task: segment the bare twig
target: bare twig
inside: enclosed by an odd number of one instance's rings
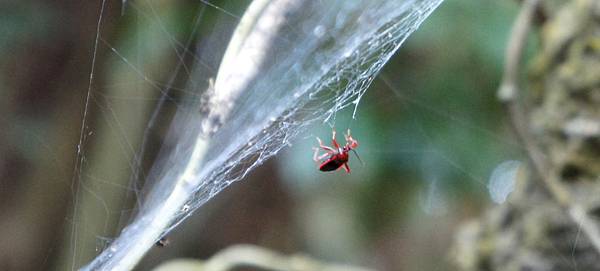
[[[533,139],[527,128],[527,124],[525,111],[519,102],[518,97],[520,90],[519,85],[520,63],[526,42],[531,26],[533,16],[541,0],[525,0],[518,16],[513,26],[507,47],[505,59],[504,76],[498,91],[498,97],[504,104],[507,112],[511,119],[511,123],[516,135],[524,146],[533,166],[534,171],[538,175],[544,186],[555,200],[580,227],[598,253],[600,255],[600,232],[594,223],[589,217],[584,208],[574,200],[569,190],[559,183],[557,172],[552,168],[546,160],[543,152]]]
[[[235,245],[224,249],[205,261],[192,259],[179,259],[170,261],[159,266],[152,270],[157,271],[180,270],[219,271],[237,270],[241,268],[247,268],[265,270],[283,270],[306,271],[312,270],[329,271],[374,271],[371,269],[349,265],[324,262],[318,260],[302,254],[285,255],[254,245]]]
[[[543,153],[539,149],[527,132],[525,112],[518,102],[520,64],[531,25],[532,16],[541,0],[526,0],[513,26],[507,47],[505,59],[504,73],[502,81],[497,94],[499,99],[503,102],[508,112],[511,119],[511,123],[519,140],[523,143],[537,173],[541,176],[547,171],[546,164]]]
[[[370,269],[346,265],[334,264],[321,262],[309,257],[302,255],[294,255],[286,256],[257,246],[249,245],[237,245],[228,248],[220,252],[204,263],[201,270],[208,271],[222,271],[233,270],[240,267],[256,267],[260,269],[273,270],[295,270],[300,271],[311,270],[334,271],[373,271]]]
[[[160,202],[152,206],[142,206],[148,210],[140,213],[131,224],[124,228],[119,237],[113,241],[111,245],[82,270],[131,270],[143,256],[162,236],[174,219],[185,207],[186,202],[195,191],[191,188],[200,186],[202,181],[200,174],[206,154],[211,143],[212,137],[219,129],[232,110],[237,99],[246,88],[246,84],[258,75],[257,69],[267,55],[262,53],[275,42],[276,34],[283,25],[287,19],[286,15],[290,9],[301,4],[305,0],[280,0],[274,1],[260,0],[253,1],[238,25],[221,63],[215,84],[210,90],[212,95],[207,109],[208,115],[202,120],[200,135],[192,139],[193,143],[190,155],[184,154],[174,159],[186,159],[185,166],[181,168],[172,167],[164,176],[173,176],[173,186]],[[235,59],[238,62],[234,66],[231,59]],[[149,193],[163,193],[163,191],[153,191]],[[176,151],[174,155],[181,155]],[[229,80],[227,84],[223,82]]]

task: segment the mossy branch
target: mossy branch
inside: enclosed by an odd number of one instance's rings
[[[509,116],[515,133],[525,148],[534,170],[539,179],[558,205],[562,207],[572,220],[580,226],[582,233],[586,235],[590,242],[600,256],[600,233],[599,228],[589,216],[584,207],[576,201],[569,190],[559,182],[558,173],[546,158],[544,153],[534,139],[528,128],[527,114],[519,99],[520,89],[519,79],[521,62],[528,35],[531,27],[534,15],[541,1],[537,0],[525,0],[511,31],[505,58],[504,76],[498,91],[498,97],[502,101]]]

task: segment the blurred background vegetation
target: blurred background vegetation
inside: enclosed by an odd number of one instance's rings
[[[508,159],[523,160],[522,149],[512,138],[495,93],[500,80],[503,54],[508,31],[518,8],[516,1],[456,0],[444,2],[394,56],[367,93],[358,110],[357,119],[351,120],[351,112],[341,112],[335,126],[339,132],[351,127],[365,165],[351,161],[352,174],[318,172],[311,158],[316,136],[328,139],[332,128],[321,124],[294,141],[293,145],[214,198],[169,235],[170,246],[151,250],[138,268],[145,271],[168,260],[183,257],[204,259],[229,246],[242,243],[256,244],[283,253],[304,253],[320,260],[353,264],[381,270],[454,270],[447,259],[454,232],[461,222],[476,216],[491,202],[487,193],[487,179],[496,165]],[[197,1],[132,1],[123,9],[119,1],[108,1],[101,26],[99,44],[81,155],[77,154],[101,2],[97,1],[7,1],[0,3],[0,122],[0,240],[0,270],[68,269],[84,264],[116,236],[135,206],[134,192],[142,188],[130,185],[131,168],[141,168],[142,175],[153,163],[175,107],[183,102],[181,90],[187,81],[184,71],[174,78],[170,98],[153,129],[147,133],[144,129],[161,93],[182,58],[187,70],[192,65],[206,65],[208,73],[213,73],[228,37],[217,34],[230,31],[245,8],[246,1],[214,1],[220,10]],[[134,157],[145,133],[149,136],[148,150],[138,167]],[[199,52],[211,52],[212,58],[197,59]],[[184,46],[191,35],[192,45]],[[197,28],[194,21],[201,14]]]

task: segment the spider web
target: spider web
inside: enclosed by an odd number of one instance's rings
[[[354,114],[365,92],[378,72],[405,40],[441,2],[441,0],[331,1],[322,2],[289,0],[285,1],[254,1],[249,9],[254,5],[256,14],[243,16],[216,74],[208,72],[204,62],[198,61],[189,70],[189,84],[183,91],[188,97],[179,105],[168,136],[169,147],[162,150],[157,161],[146,178],[145,193],[138,198],[139,204],[137,214],[121,232],[84,270],[126,270],[131,268],[155,242],[180,223],[195,210],[230,184],[245,177],[248,173],[287,145],[308,126],[316,122],[335,123],[336,113],[345,108],[353,108]],[[106,45],[125,62],[129,64],[128,59],[101,37],[97,35],[97,43]],[[209,82],[215,76],[214,86],[199,82]],[[235,62],[228,62],[229,54],[233,54]],[[85,133],[85,122],[82,128],[82,141]],[[102,18],[101,11],[98,27],[98,35]],[[90,75],[90,87],[94,74],[93,69]],[[237,16],[227,11],[229,17]]]

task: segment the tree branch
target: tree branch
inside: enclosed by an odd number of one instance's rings
[[[581,204],[576,202],[567,188],[560,184],[557,173],[545,158],[545,154],[536,143],[529,131],[527,127],[526,112],[518,100],[520,91],[519,83],[520,65],[527,38],[531,27],[533,16],[541,0],[525,0],[518,16],[512,28],[506,51],[504,73],[502,81],[497,94],[511,120],[511,124],[518,139],[524,146],[536,174],[542,182],[543,185],[554,199],[565,211],[573,221],[579,225],[582,231],[588,238],[590,242],[600,255],[600,232]]]

